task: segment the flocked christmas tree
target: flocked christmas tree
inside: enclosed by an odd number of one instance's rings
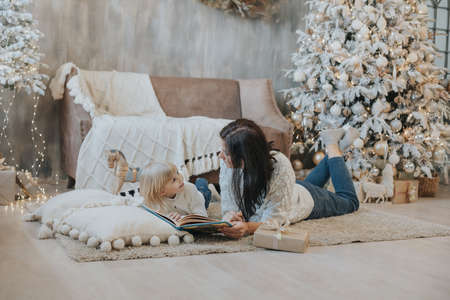
[[[36,27],[36,22],[33,18],[32,14],[26,11],[31,3],[31,0],[0,0],[0,106],[3,112],[0,136],[0,141],[9,147],[10,163],[14,163],[13,148],[7,136],[7,130],[10,110],[16,98],[16,93],[21,90],[33,95],[33,116],[31,122],[31,129],[33,148],[35,159],[31,169],[36,176],[43,161],[44,161],[45,141],[40,133],[37,132],[36,122],[36,113],[39,99],[39,95],[44,95],[46,87],[44,81],[49,77],[39,73],[40,67],[44,65],[40,62],[42,55],[39,51],[39,47],[38,42],[43,35]]]
[[[4,87],[18,89],[24,88],[27,93],[36,93],[44,96],[46,87],[43,81],[48,77],[38,72],[41,65],[40,60],[43,54],[39,53],[38,41],[42,37],[42,33],[36,28],[36,24],[31,14],[25,11],[26,7],[30,4],[31,0],[0,0],[0,22],[1,26],[0,31],[0,85]]]
[[[425,2],[413,0],[309,0],[310,13],[306,18],[306,30],[298,32],[298,50],[292,57],[294,68],[286,74],[296,82],[296,87],[283,91],[292,110],[289,117],[295,125],[293,151],[302,152],[309,148],[317,150],[321,145],[318,136],[320,130],[350,125],[360,130],[360,136],[347,153],[347,165],[356,179],[366,175],[377,176],[387,160],[399,170],[413,176],[432,176],[435,165],[442,166],[446,159],[446,142],[439,135],[444,128],[443,121],[449,117],[449,95],[439,83],[445,73],[443,69],[436,67],[433,63],[437,53],[427,28],[428,15]]]

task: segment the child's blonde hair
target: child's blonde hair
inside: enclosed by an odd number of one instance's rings
[[[163,204],[162,199],[163,199],[162,195],[164,187],[169,181],[177,173],[177,169],[175,165],[171,163],[167,162],[153,162],[145,166],[139,178],[140,186],[140,192],[143,196],[145,200],[144,202],[146,205],[150,205],[154,203],[161,205]]]

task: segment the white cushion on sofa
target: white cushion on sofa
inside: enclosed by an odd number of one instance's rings
[[[78,209],[62,220],[62,224],[70,226],[70,229],[75,229],[79,232],[86,232],[89,237],[94,237],[101,241],[112,241],[118,239],[123,239],[128,245],[133,237],[139,236],[143,243],[147,243],[152,236],[158,236],[161,242],[166,242],[171,235],[182,235],[186,233],[177,230],[167,223],[163,221],[139,207],[133,206],[103,206],[105,207],[84,208]]]
[[[126,72],[119,72],[91,71],[81,70],[81,86],[84,86],[83,90],[85,94],[89,90],[89,97],[95,106],[95,111],[94,115],[110,114],[116,116],[140,116],[144,115],[149,116],[167,116],[162,109],[154,91],[149,75],[145,74]],[[78,91],[70,91],[77,95]]]

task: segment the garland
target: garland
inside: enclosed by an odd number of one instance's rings
[[[261,18],[267,21],[272,21],[277,23],[279,21],[280,3],[281,0],[199,0],[204,4],[214,8],[222,9],[227,13],[238,15],[244,18],[249,18],[256,19]]]

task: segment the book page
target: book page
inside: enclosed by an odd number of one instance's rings
[[[206,223],[219,222],[222,220],[219,220],[206,217],[200,215],[196,215],[192,214],[193,215],[187,215],[183,217],[177,222],[176,221],[177,226],[182,226],[188,224]]]

